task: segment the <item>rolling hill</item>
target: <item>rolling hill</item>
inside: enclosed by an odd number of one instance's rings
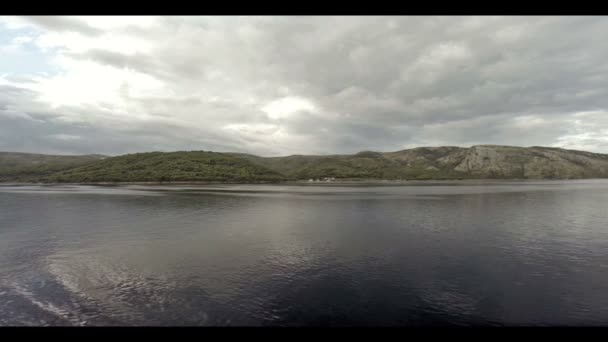
[[[71,182],[76,183],[99,182],[178,182],[193,181],[226,182],[270,182],[284,180],[284,176],[277,172],[244,159],[227,154],[199,151],[190,152],[171,152],[167,153],[159,152],[138,153],[109,158],[90,164],[61,171],[40,179],[44,182]]]
[[[6,152],[0,152],[0,181],[36,181],[43,177],[45,177],[60,171],[69,169],[107,158],[102,155],[82,155],[74,156],[52,155],[24,153]]]

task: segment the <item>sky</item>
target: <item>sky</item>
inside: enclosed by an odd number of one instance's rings
[[[409,17],[320,17],[237,17],[57,16],[16,17],[0,17],[0,151],[63,154],[99,153],[109,155],[151,151],[201,150],[243,152],[266,156],[349,153],[367,150],[392,151],[421,146],[468,146],[480,144],[557,147],[608,153],[608,17],[492,17],[421,16]]]

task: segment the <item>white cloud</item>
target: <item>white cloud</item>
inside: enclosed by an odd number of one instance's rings
[[[128,109],[130,105],[124,95],[136,96],[151,96],[163,94],[163,84],[148,75],[128,70],[101,65],[90,61],[77,61],[69,58],[61,57],[55,62],[65,71],[57,75],[49,78],[39,77],[36,83],[29,88],[39,93],[39,100],[47,103],[53,108],[65,106],[101,105],[106,104],[119,111]]]
[[[519,116],[514,118],[514,122],[515,126],[523,129],[527,129],[531,128],[538,127],[542,128],[543,125],[547,124],[547,120],[546,120],[542,117],[540,117],[532,115],[525,115],[523,116]]]
[[[267,104],[260,109],[267,114],[271,119],[281,119],[288,118],[292,115],[299,112],[304,111],[312,112],[316,111],[315,105],[310,101],[306,99],[298,97],[290,96],[275,100]]]
[[[61,134],[53,134],[55,135],[50,135],[50,137],[55,139],[67,141],[80,140],[81,138],[82,137],[77,135]]]
[[[29,36],[19,36],[13,38],[9,44],[0,47],[0,53],[6,55],[12,54],[13,55],[24,54],[23,47],[24,45],[29,43],[33,41],[35,37]]]
[[[133,26],[137,27],[148,28],[158,24],[162,17],[152,16],[75,16],[71,18],[75,18],[81,20],[91,26],[105,30],[109,30]]]
[[[262,136],[271,135],[277,133],[280,128],[279,126],[271,124],[230,124],[225,126],[224,125],[224,129],[235,132],[247,134],[252,135],[258,135]]]
[[[13,30],[17,30],[29,27],[31,26],[31,24],[27,22],[28,21],[20,17],[12,16],[0,16],[0,24],[4,25],[7,29]]]
[[[134,54],[138,52],[146,53],[151,52],[154,43],[145,39],[141,39],[127,34],[108,32],[100,36],[89,36],[81,34],[77,32],[49,32],[40,35],[35,42],[42,49],[59,48],[69,53],[82,53],[93,49],[117,52],[128,54]]]
[[[455,60],[464,59],[470,56],[470,53],[466,46],[460,43],[452,42],[442,43],[432,48],[427,55],[424,56],[422,60],[424,63],[435,64],[443,63],[447,62],[451,60]]]

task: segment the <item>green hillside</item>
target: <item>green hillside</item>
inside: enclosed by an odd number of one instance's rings
[[[45,182],[71,182],[75,183],[98,182],[172,182],[195,181],[226,182],[262,182],[283,180],[283,176],[278,173],[244,159],[229,155],[220,153],[196,151],[198,152],[178,152],[164,153],[160,152],[138,153],[109,158],[95,163],[58,172],[42,179]]]
[[[25,182],[38,180],[42,178],[58,172],[101,160],[106,157],[99,155],[91,155],[69,156],[22,153],[5,152],[0,152],[0,181]]]

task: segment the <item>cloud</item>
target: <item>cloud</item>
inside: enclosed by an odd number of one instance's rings
[[[608,45],[603,42],[602,33],[608,30],[608,20],[600,17],[365,17],[1,17],[0,30],[11,39],[0,50],[27,44],[43,52],[47,63],[54,68],[46,73],[7,72],[0,77],[0,149],[36,152],[117,154],[137,151],[194,149],[249,152],[263,155],[349,153],[370,149],[387,151],[422,145],[467,145],[484,143],[558,146],[608,153],[606,114],[608,110]]]
[[[61,134],[52,134],[54,135],[50,135],[50,137],[56,139],[65,141],[69,141],[78,140],[82,139],[82,137],[77,135]]]
[[[38,16],[32,16],[30,17],[25,17],[24,19],[42,28],[50,31],[65,32],[77,32],[80,34],[92,36],[96,36],[104,32],[87,24],[86,20],[80,20],[69,17]]]
[[[302,98],[296,97],[285,97],[272,101],[260,109],[267,114],[270,119],[289,119],[289,117],[299,112],[305,111],[309,111],[311,112],[316,110],[314,104],[310,101]]]

